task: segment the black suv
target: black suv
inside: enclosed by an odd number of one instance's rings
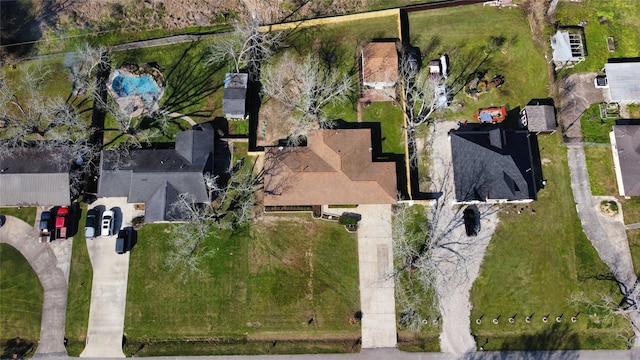
[[[466,208],[463,213],[465,228],[467,236],[476,236],[480,230],[480,216],[479,211],[477,207],[472,205]]]
[[[117,254],[123,254],[131,249],[132,239],[132,229],[126,228],[119,231],[117,237],[115,246],[115,250]]]

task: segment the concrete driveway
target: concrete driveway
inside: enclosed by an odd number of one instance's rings
[[[436,271],[436,289],[439,299],[439,308],[442,318],[441,351],[456,354],[463,354],[476,349],[476,344],[471,334],[470,323],[471,308],[470,297],[470,290],[478,274],[487,247],[498,223],[498,207],[490,204],[477,204],[480,215],[481,230],[476,237],[468,237],[464,228],[463,211],[465,207],[454,204],[455,194],[451,155],[451,148],[448,132],[457,127],[455,122],[446,121],[434,123],[431,137],[429,153],[432,161],[432,183],[427,191],[442,194],[440,198],[432,202],[430,207],[432,226],[434,226],[434,251],[433,255]]]
[[[580,117],[589,106],[604,101],[603,93],[601,89],[596,89],[593,82],[597,74],[595,73],[582,73],[571,75],[561,81],[559,88],[560,101],[558,115],[558,121],[562,125],[565,142],[582,142],[582,134],[580,124]]]
[[[40,337],[34,357],[49,357],[66,355],[66,350],[64,344],[69,269],[72,239],[55,241],[47,244],[38,243],[38,232],[33,225],[11,216],[7,216],[7,221],[0,231],[0,243],[5,243],[14,247],[24,256],[36,273],[44,290],[44,295]]]
[[[126,357],[122,351],[129,261],[129,252],[122,254],[115,254],[115,243],[116,235],[105,237],[98,237],[86,240],[89,254],[93,268],[93,279],[87,339],[85,348],[79,357],[99,357],[103,358]],[[116,209],[116,223],[115,234],[121,228],[131,226],[131,222],[135,212],[132,204],[126,204],[126,198],[102,198],[92,204],[91,208],[97,207],[101,209]]]
[[[363,349],[370,348],[395,347],[397,343],[394,284],[393,274],[393,247],[391,217],[392,213],[391,205],[359,205],[356,212],[362,215],[358,231],[359,276],[362,319],[361,325]]]

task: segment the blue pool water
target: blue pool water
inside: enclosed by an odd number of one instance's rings
[[[126,96],[147,94],[150,93],[155,94],[159,92],[159,88],[151,77],[147,75],[139,76],[134,76],[127,74],[122,74],[116,71],[113,78],[112,87],[115,92],[120,96]]]

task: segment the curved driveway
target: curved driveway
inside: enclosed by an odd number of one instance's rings
[[[44,289],[44,296],[40,336],[35,357],[66,356],[64,341],[68,287],[68,272],[64,272],[64,265],[69,263],[69,259],[59,259],[53,248],[60,245],[69,247],[71,240],[67,240],[68,244],[53,243],[43,244],[38,242],[38,231],[23,221],[15,217],[7,216],[7,222],[0,230],[0,243],[5,243],[14,247],[24,256],[36,273]]]

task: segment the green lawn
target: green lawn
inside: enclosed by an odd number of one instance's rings
[[[525,206],[505,205],[500,215],[500,222],[488,248],[479,276],[472,290],[472,333],[476,334],[479,347],[488,339],[485,349],[518,349],[579,348],[583,349],[606,348],[623,348],[625,343],[614,335],[617,331],[625,328],[621,321],[611,326],[605,324],[599,319],[587,317],[585,306],[571,306],[568,302],[571,293],[583,292],[592,299],[596,299],[598,293],[610,293],[618,297],[617,287],[614,281],[597,279],[611,274],[584,234],[576,212],[571,190],[566,151],[562,146],[558,135],[539,136],[544,178],[548,180],[547,186],[538,193],[539,200]],[[564,314],[563,321],[557,329],[553,328],[555,317]],[[580,312],[577,323],[570,323],[569,318]],[[524,318],[534,313],[532,324],[525,323]],[[515,324],[510,324],[506,319],[516,314]],[[541,319],[548,314],[551,319],[546,326]],[[498,326],[491,323],[492,319],[501,316]],[[513,210],[518,207],[524,207],[524,211],[520,214]],[[483,318],[481,325],[476,324],[474,319]]]
[[[83,230],[86,218],[87,205],[81,204],[82,214],[79,224],[81,230],[77,232],[73,239],[68,293],[65,334],[68,339],[67,351],[70,356],[79,356],[83,349],[86,341],[91,296],[92,278],[92,267],[87,248]],[[98,238],[90,241],[100,241]]]
[[[433,321],[440,317],[433,290],[425,287],[420,279],[419,271],[412,271],[404,266],[407,259],[394,252],[394,267],[399,273],[395,281],[396,315],[399,338],[398,343],[398,348],[403,351],[440,351],[439,336],[441,330],[439,322],[434,325]],[[426,208],[421,205],[414,205],[408,209],[408,224],[405,237],[419,242],[411,244],[418,248],[422,239],[426,236],[424,223],[428,222],[428,216]],[[407,324],[402,324],[403,312],[409,309],[415,311],[415,317]],[[400,239],[403,235],[394,234],[394,238]],[[422,320],[427,321],[426,325],[422,324]],[[417,331],[416,326],[422,327]]]
[[[600,116],[599,104],[593,104],[583,114],[580,119],[580,123],[584,142],[604,143],[609,144],[610,142],[609,133],[611,132],[617,118],[610,118],[602,119]]]
[[[20,252],[8,244],[0,244],[0,343],[5,344],[7,340],[18,337],[37,344],[40,334],[43,299],[43,288],[36,274]]]
[[[587,47],[587,55],[586,60],[568,71],[573,72],[596,71],[602,68],[609,58],[630,58],[640,56],[640,16],[640,2],[624,0],[588,0],[584,2],[559,2],[554,17],[561,23],[567,25],[577,25],[581,20],[586,20],[587,24],[584,29]],[[607,36],[614,36],[616,47],[615,52],[609,52],[606,40]]]
[[[633,229],[627,231],[627,236],[631,253],[634,268],[637,273],[640,269],[640,229]]]
[[[402,110],[396,105],[394,105],[390,102],[375,102],[363,110],[362,117],[364,122],[372,122],[380,124],[381,132],[382,153],[405,154],[405,148],[404,133],[402,128],[404,123],[403,114]]]
[[[592,194],[596,196],[609,195],[617,195],[618,193],[616,178],[613,165],[613,160],[610,146],[585,146],[584,148],[589,176],[590,185]]]
[[[511,9],[500,9],[478,5],[463,6],[420,12],[409,13],[410,35],[411,44],[420,48],[424,56],[423,66],[430,60],[439,58],[442,53],[448,53],[450,58],[450,74],[448,82],[456,94],[454,101],[463,107],[457,111],[450,110],[441,116],[447,118],[472,121],[471,117],[478,108],[494,106],[506,106],[508,110],[524,106],[533,98],[545,98],[549,96],[547,67],[542,49],[537,48],[533,42],[527,20],[519,10]],[[506,84],[479,96],[477,103],[460,89],[468,82],[472,80],[477,72],[484,72],[489,81],[496,74],[504,75]],[[497,42],[504,42],[495,50],[486,50],[493,38]]]
[[[640,223],[640,197],[632,197],[628,198],[623,198],[619,199],[622,207],[624,222],[626,224]]]
[[[270,217],[248,228],[226,233],[216,239],[208,239],[208,246],[216,249],[215,254],[202,265],[203,274],[194,276],[183,283],[176,274],[168,273],[162,263],[170,247],[170,225],[145,225],[138,235],[138,243],[131,254],[125,332],[129,343],[127,352],[133,352],[144,342],[156,342],[154,346],[144,348],[140,354],[146,356],[155,354],[216,353],[215,347],[196,350],[187,345],[187,339],[200,340],[206,343],[229,343],[228,353],[246,353],[242,348],[244,343],[272,339],[312,339],[317,336],[341,339],[354,340],[359,336],[360,327],[349,324],[349,320],[359,308],[357,243],[354,235],[349,234],[339,224],[315,220],[305,216]],[[168,349],[156,341],[173,338],[180,344],[175,351]],[[351,351],[343,346],[341,351]]]
[[[0,214],[4,215],[11,216],[18,218],[31,225],[35,225],[36,211],[37,209],[34,207],[4,207],[0,209]]]

